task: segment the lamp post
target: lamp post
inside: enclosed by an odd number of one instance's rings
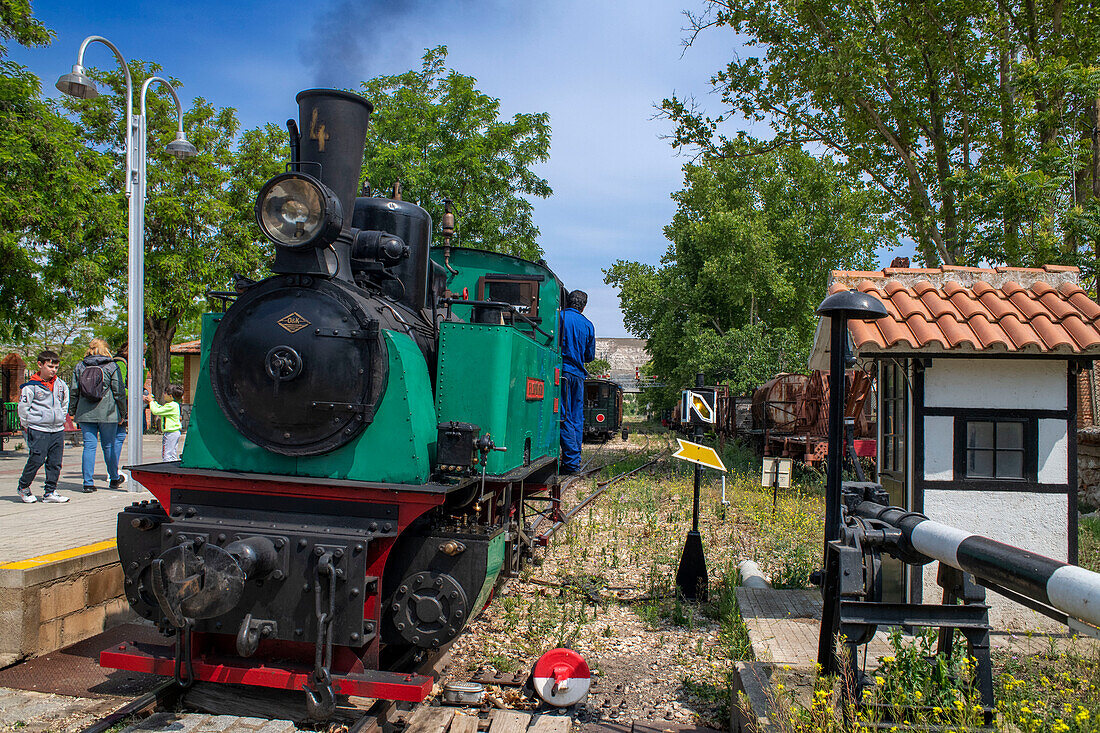
[[[182,124],[182,108],[176,92],[165,79],[153,76],[143,82],[140,95],[140,115],[132,115],[133,92],[132,81],[128,65],[116,46],[102,36],[89,36],[81,43],[77,61],[71,72],[60,77],[55,85],[61,92],[80,99],[92,99],[99,95],[94,81],[85,73],[83,63],[85,51],[90,44],[98,41],[111,49],[123,70],[126,87],[125,110],[125,154],[126,160],[125,191],[128,201],[128,357],[131,367],[127,371],[128,417],[131,423],[126,462],[132,466],[142,463],[142,421],[137,418],[144,413],[143,397],[144,371],[143,367],[144,317],[144,209],[146,190],[146,97],[149,86],[155,81],[167,88],[175,101],[178,125],[176,139],[165,147],[169,153],[181,159],[197,155],[196,148],[186,139]],[[137,491],[138,487],[130,480],[128,490]],[[133,433],[136,425],[137,430],[136,440]],[[137,369],[132,368],[136,358]]]

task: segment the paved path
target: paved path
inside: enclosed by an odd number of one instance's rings
[[[736,592],[739,607],[748,631],[755,659],[800,670],[813,670],[816,662],[822,604],[820,590],[811,590],[756,588],[739,587]],[[879,631],[869,645],[868,660],[891,654],[892,650],[883,631]]]
[[[82,448],[66,445],[59,484],[59,492],[71,499],[66,504],[22,504],[17,495],[18,480],[27,459],[26,449],[0,452],[0,565],[115,538],[117,513],[132,502],[153,498],[146,490],[131,492],[124,487],[117,490],[108,490],[106,469],[103,463],[101,450],[97,450],[96,477],[97,493],[82,494],[81,459]],[[161,440],[160,435],[146,435],[143,442],[143,455],[146,461],[159,461]],[[32,485],[32,492],[41,497],[44,467]],[[6,445],[10,448],[20,441],[8,441]]]

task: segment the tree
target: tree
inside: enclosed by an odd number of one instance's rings
[[[707,0],[707,10],[690,18],[694,35],[719,26],[741,35],[753,52],[731,62],[711,80],[724,105],[721,114],[709,118],[691,103],[674,98],[664,101],[663,111],[679,123],[675,142],[717,152],[722,146],[722,123],[732,116],[769,123],[775,137],[754,146],[757,151],[810,143],[826,147],[880,188],[926,263],[1031,265],[1044,262],[1079,262],[1082,247],[1093,245],[1100,230],[1100,150],[1092,141],[1100,82],[1100,27],[1093,5],[1026,0],[980,0],[968,3],[941,0],[920,4],[809,0],[792,4],[761,0]]]
[[[541,254],[529,196],[546,198],[553,193],[548,183],[530,169],[549,158],[550,140],[549,116],[545,113],[515,114],[510,121],[499,120],[500,102],[475,88],[476,79],[445,68],[447,49],[443,46],[426,51],[421,70],[374,78],[362,83],[363,94],[375,107],[367,138],[364,175],[375,187],[387,187],[400,179],[405,199],[417,202],[432,215],[437,235],[445,197],[454,200],[459,244],[535,259]]]
[[[180,323],[198,314],[204,308],[206,291],[223,288],[235,273],[258,276],[267,250],[259,244],[260,234],[252,218],[253,203],[260,182],[282,170],[279,159],[285,157],[286,135],[273,125],[246,132],[237,143],[238,121],[233,108],[216,108],[200,97],[184,112],[184,129],[200,154],[185,160],[174,160],[164,149],[177,130],[174,104],[153,85],[148,98],[147,193],[145,216],[145,303],[146,361],[155,395],[164,393],[170,379],[170,347]],[[125,292],[126,202],[122,193],[124,83],[120,72],[89,72],[106,87],[95,100],[67,102],[79,119],[89,147],[105,148],[113,161],[111,177],[118,193],[114,199],[116,226],[112,233],[113,253],[119,265],[111,281],[120,300]],[[157,65],[133,60],[130,71],[136,87],[160,70]]]
[[[835,268],[866,269],[872,265],[876,246],[896,244],[896,228],[885,218],[878,194],[828,158],[819,160],[796,148],[744,157],[731,144],[725,156],[706,156],[684,168],[684,188],[673,195],[678,210],[664,233],[671,242],[659,266],[621,260],[605,271],[605,281],[618,289],[625,326],[635,336],[647,339],[652,360],[648,369],[665,385],[663,390],[647,390],[646,397],[657,409],[671,404],[682,387],[691,384],[698,370],[743,392],[779,371],[804,371],[816,323],[814,311],[826,291],[829,271]]]
[[[98,305],[105,293],[105,273],[110,270],[105,239],[110,228],[110,209],[104,184],[108,163],[99,152],[85,148],[78,130],[60,114],[52,102],[42,99],[39,80],[24,67],[7,60],[7,47],[0,44],[0,263],[0,341],[26,341],[40,325],[65,316],[72,308]],[[0,38],[28,46],[49,44],[53,34],[33,17],[26,2],[6,0],[0,3]]]
[[[605,375],[610,373],[611,369],[610,363],[606,359],[598,358],[585,364],[585,368],[588,373],[594,375]]]

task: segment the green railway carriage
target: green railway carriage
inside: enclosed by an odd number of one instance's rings
[[[608,379],[589,377],[585,382],[583,402],[584,421],[583,426],[583,436],[587,439],[606,441],[622,429],[623,439],[627,438],[628,432],[623,426],[622,420],[623,408],[623,388],[618,384]]]

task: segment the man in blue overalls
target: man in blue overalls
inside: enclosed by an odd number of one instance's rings
[[[578,473],[581,465],[581,449],[583,430],[583,396],[586,373],[585,364],[595,359],[595,341],[593,324],[582,314],[587,302],[587,294],[578,289],[568,294],[567,307],[560,314],[560,328],[563,363],[561,386],[561,456],[560,463],[562,473]]]

